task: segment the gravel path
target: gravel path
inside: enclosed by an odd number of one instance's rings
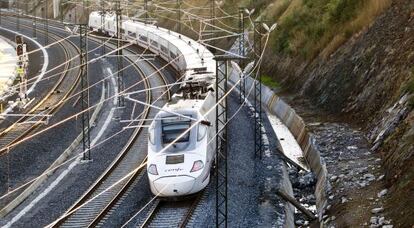
[[[324,221],[328,226],[337,227],[357,227],[374,225],[372,227],[380,227],[393,222],[386,218],[386,212],[383,208],[383,204],[387,195],[382,193],[387,192],[383,178],[384,172],[381,167],[381,160],[379,154],[370,151],[371,145],[362,130],[351,124],[342,122],[345,117],[330,115],[311,105],[308,100],[289,97],[284,97],[295,109],[299,115],[303,117],[309,128],[315,137],[317,146],[321,154],[321,157],[326,161],[329,180],[332,186],[331,194],[329,196],[329,203]],[[380,212],[372,213],[373,208],[378,210]],[[306,221],[302,219],[297,225],[299,225]],[[305,202],[314,201],[305,198]]]

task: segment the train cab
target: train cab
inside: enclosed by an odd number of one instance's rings
[[[203,115],[198,111],[202,108],[203,100],[182,100],[175,104],[168,105],[166,111],[161,111],[156,117],[149,129],[148,157],[147,170],[150,183],[153,194],[162,197],[170,197],[187,195],[199,192],[209,183],[209,171],[213,157],[213,153],[207,148],[209,131],[213,129],[208,121],[204,121]]]

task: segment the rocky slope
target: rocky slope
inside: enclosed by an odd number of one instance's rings
[[[383,159],[382,165],[386,173],[387,184],[391,191],[390,197],[386,204],[395,225],[399,227],[408,227],[414,224],[414,167],[414,120],[412,90],[414,52],[414,2],[410,0],[395,0],[390,7],[372,25],[353,36],[335,52],[327,58],[320,56],[309,62],[299,60],[286,56],[277,56],[278,63],[272,71],[277,78],[290,88],[290,92],[309,99],[323,109],[358,127],[362,127],[373,146],[372,150],[380,153]]]

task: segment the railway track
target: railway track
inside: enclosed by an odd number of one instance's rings
[[[164,228],[177,227],[184,228],[188,223],[191,217],[201,198],[202,193],[198,193],[193,199],[184,201],[173,202],[167,201],[163,201],[159,199],[154,200],[154,202],[147,215],[144,221],[140,225],[141,228]]]
[[[150,123],[147,121],[140,121],[137,128],[130,139],[116,159],[98,180],[91,187],[65,214],[53,227],[86,227],[97,226],[100,222],[114,206],[130,187],[133,187],[133,183],[141,173],[143,169],[135,170],[140,163],[144,163],[147,158],[141,158],[137,154],[146,155],[146,141],[148,137],[147,131],[143,126]],[[164,85],[168,83],[162,73],[158,73],[157,77],[145,78],[145,82],[146,88]],[[146,108],[141,119],[150,119],[155,117],[157,110]],[[153,102],[156,106],[161,106],[164,101],[159,99],[154,101],[152,92],[147,92],[147,97],[146,102],[149,103]],[[124,57],[140,72],[144,73],[142,69],[129,58]],[[134,173],[121,181],[111,189],[105,192],[104,191],[115,184],[121,179],[134,170]],[[168,89],[164,92],[169,99],[170,93]],[[143,153],[136,153],[141,150]]]
[[[42,99],[31,107],[25,114],[28,115],[19,118],[0,133],[0,155],[6,152],[11,148],[8,147],[36,129],[43,121],[47,120],[46,115],[52,115],[58,111],[62,106],[64,102],[63,102],[75,89],[80,78],[80,72],[77,68],[71,69],[79,65],[79,59],[69,62],[63,66],[63,72],[56,83]],[[64,42],[59,43],[65,55],[65,61],[79,55],[80,52],[76,45],[68,40]],[[50,38],[57,40],[64,38],[55,34],[49,33]],[[19,26],[30,28],[30,27],[22,24]],[[40,30],[37,32],[45,34],[46,33]],[[12,24],[16,22],[10,21]]]
[[[98,227],[102,226],[106,216],[115,209],[117,202],[139,181],[137,181],[143,174],[144,168],[137,170],[129,177],[119,182],[122,178],[135,169],[139,163],[136,158],[137,151],[147,151],[147,146],[146,141],[148,137],[147,130],[142,127],[150,122],[142,120],[139,124],[141,127],[136,129],[132,136],[119,155],[104,173],[89,189],[60,219],[53,227]],[[176,221],[173,226],[185,227],[189,220],[198,202],[200,197],[194,199],[189,201],[174,203],[161,201],[157,199],[148,217],[143,223],[142,227],[171,227],[171,221]],[[152,97],[159,98],[153,103],[157,106],[162,106],[164,101],[170,99],[170,87],[163,92],[147,92],[147,104],[153,101]],[[145,79],[146,88],[169,84],[162,72],[158,72],[158,77],[150,77],[153,79]],[[145,109],[145,113],[142,119],[151,119],[155,117],[157,110],[149,109]],[[145,62],[157,72],[155,65],[149,61]],[[135,68],[145,75],[145,73],[134,63]],[[163,99],[162,93],[167,93],[167,99]],[[131,63],[134,62],[129,58],[123,57]],[[96,42],[101,42],[97,39],[90,39]],[[145,163],[146,157],[140,162]],[[104,191],[109,188],[110,190]]]

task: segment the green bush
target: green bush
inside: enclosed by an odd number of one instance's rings
[[[412,95],[412,96],[408,102],[409,106],[412,108],[414,108],[414,67],[412,70],[411,68],[410,79],[407,84],[405,84],[402,88],[402,92],[404,93],[408,93]]]
[[[405,87],[405,92],[407,92],[411,94],[414,94],[414,78],[412,78],[407,84]]]
[[[267,86],[271,88],[280,88],[280,86],[278,82],[276,81],[271,77],[267,75],[262,75],[261,79],[261,83],[262,83]]]

